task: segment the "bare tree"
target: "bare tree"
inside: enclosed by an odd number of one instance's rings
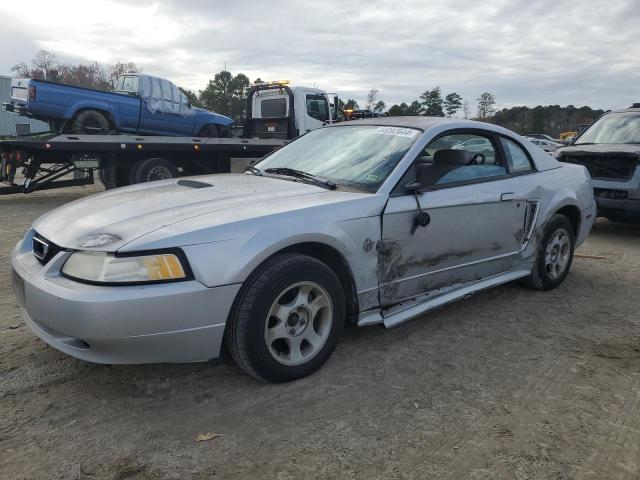
[[[482,120],[486,119],[495,113],[496,106],[495,97],[494,95],[488,92],[483,92],[477,100],[478,102],[477,111],[478,119]]]
[[[61,64],[57,73],[56,81],[70,85],[101,90],[110,90],[112,86],[108,75],[104,67],[95,61],[91,63],[75,65],[71,64]]]
[[[32,63],[34,67],[40,69],[44,74],[45,79],[51,79],[53,73],[58,63],[56,56],[54,53],[44,49],[40,49],[35,56]]]
[[[127,73],[141,73],[142,69],[133,62],[122,62],[118,60],[115,64],[109,65],[109,75],[112,83],[114,83],[118,76]]]
[[[369,110],[373,110],[374,107],[376,103],[378,93],[378,89],[371,89],[368,93],[367,98],[367,102],[365,106],[365,109]]]
[[[112,90],[113,82],[121,73],[134,72],[138,73],[142,70],[133,62],[122,62],[118,61],[114,64],[106,67],[96,62],[91,62],[84,64],[60,63],[53,52],[43,49],[36,54],[29,65],[25,62],[15,65],[11,70],[18,77],[55,81],[71,85],[102,90]]]
[[[41,49],[33,58],[29,66],[25,61],[11,67],[11,71],[15,73],[17,77],[30,78],[35,78],[45,80],[56,80],[58,63],[55,54],[46,50]]]
[[[468,101],[464,101],[462,108],[464,116],[465,119],[469,119],[470,111],[470,105]]]

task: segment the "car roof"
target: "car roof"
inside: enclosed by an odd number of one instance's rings
[[[514,132],[494,124],[479,121],[450,117],[409,116],[391,116],[389,117],[383,117],[367,118],[347,121],[334,124],[334,126],[347,125],[362,125],[385,126],[390,126],[412,128],[418,128],[425,131],[431,128],[444,125],[448,125],[452,128],[469,129],[482,129],[514,136]]]
[[[513,136],[520,137],[517,133],[500,126],[486,122],[450,117],[409,116],[408,116],[393,116],[387,117],[368,118],[353,120],[333,124],[331,127],[337,127],[341,125],[361,125],[384,126],[389,126],[409,128],[418,128],[424,131],[437,127],[443,127],[453,129],[480,129],[509,136]]]
[[[389,117],[378,117],[361,119],[342,122],[337,125],[373,125],[390,126],[409,127],[420,128],[425,130],[434,126],[449,123],[454,123],[461,120],[456,118],[442,117],[412,116],[391,116]],[[477,124],[482,122],[467,121],[466,122]]]
[[[439,127],[454,129],[480,129],[505,135],[517,139],[519,138],[525,142],[529,140],[522,137],[516,133],[500,126],[484,122],[457,118],[445,117],[409,116],[394,116],[392,117],[385,117],[369,118],[347,121],[334,124],[324,128],[338,128],[344,125],[358,125],[389,126],[411,128],[418,128],[426,131],[432,128]],[[540,149],[539,155],[536,151],[528,151],[533,157],[536,167],[539,171],[557,168],[561,165],[552,157]]]

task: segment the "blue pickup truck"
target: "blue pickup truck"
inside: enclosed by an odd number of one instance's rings
[[[118,77],[113,93],[34,79],[12,79],[11,102],[3,104],[4,109],[18,114],[49,122],[61,127],[63,131],[81,134],[106,134],[113,131],[143,135],[224,137],[234,121],[225,116],[192,106],[187,98],[173,83],[168,80],[141,74],[125,74]]]

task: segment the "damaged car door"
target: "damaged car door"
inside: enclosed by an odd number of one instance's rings
[[[497,137],[464,132],[441,136],[427,146],[416,159],[391,196],[383,214],[382,239],[379,251],[380,259],[379,280],[381,304],[391,305],[422,294],[452,289],[474,281],[507,271],[516,264],[522,243],[526,204],[522,197],[519,178],[511,175]],[[483,150],[466,150],[462,144],[477,139],[486,140]]]

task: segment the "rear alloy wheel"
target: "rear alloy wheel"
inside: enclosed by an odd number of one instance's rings
[[[73,133],[84,134],[105,135],[109,133],[109,123],[107,117],[101,112],[94,110],[83,110],[75,115],[71,123],[71,129]]]
[[[573,257],[575,240],[572,223],[564,215],[556,214],[551,219],[546,226],[537,246],[537,252],[531,275],[521,281],[525,285],[538,290],[550,290],[555,288],[563,282],[569,272]]]
[[[566,271],[570,260],[571,248],[571,241],[569,232],[562,227],[553,233],[552,237],[548,243],[545,252],[545,270],[550,279],[558,280]]]
[[[175,165],[163,158],[151,158],[147,159],[141,160],[134,165],[131,171],[130,178],[130,183],[134,184],[167,179],[177,178],[179,174],[178,170]]]
[[[238,297],[227,326],[226,341],[234,361],[245,371],[258,379],[275,382],[286,382],[307,376],[322,366],[332,353],[344,324],[345,312],[344,291],[335,273],[323,262],[305,255],[292,253],[275,256],[263,265],[249,278]]]

